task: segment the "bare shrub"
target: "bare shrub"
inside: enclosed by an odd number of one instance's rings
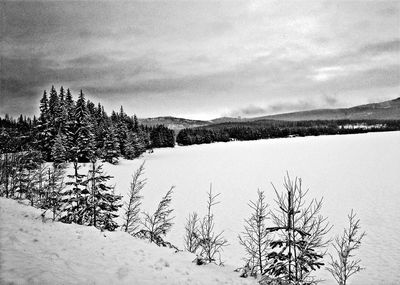
[[[258,190],[258,197],[256,202],[250,201],[249,206],[252,210],[251,217],[245,220],[244,232],[239,237],[239,243],[244,247],[246,254],[244,272],[242,273],[242,277],[252,276],[257,277],[257,275],[262,275],[267,265],[267,256],[270,241],[266,223],[269,218],[268,205],[265,200],[265,195],[263,191]]]
[[[361,246],[361,242],[363,238],[366,234],[365,232],[360,233],[360,220],[356,219],[356,215],[351,209],[351,213],[348,216],[349,224],[348,228],[344,229],[343,235],[335,237],[334,247],[337,254],[336,260],[331,254],[330,257],[331,261],[329,262],[329,266],[327,269],[332,275],[335,279],[339,285],[346,285],[349,278],[353,275],[359,272],[365,268],[360,267],[361,259],[354,259],[354,252]]]
[[[144,172],[144,161],[132,176],[132,180],[130,184],[130,190],[128,196],[128,202],[124,202],[124,212],[122,230],[134,236],[139,230],[140,225],[141,221],[140,216],[140,208],[142,201],[143,196],[140,195],[140,193],[144,187],[146,183],[146,179],[140,179]]]
[[[212,263],[210,262],[216,263],[216,259],[218,256],[219,264],[222,264],[221,257],[221,253],[226,245],[227,247],[227,240],[223,236],[223,231],[216,234],[214,230],[215,226],[214,215],[212,209],[216,204],[220,203],[217,199],[220,193],[216,194],[212,194],[212,188],[210,185],[210,191],[208,192],[207,209],[207,213],[200,222],[198,243],[200,252],[197,260],[197,264]]]
[[[185,250],[195,254],[199,246],[199,220],[198,216],[196,212],[191,213],[193,214],[189,214],[189,217],[187,218],[185,227],[184,246]]]

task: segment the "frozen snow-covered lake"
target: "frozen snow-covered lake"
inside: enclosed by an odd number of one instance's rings
[[[257,189],[265,190],[269,203],[273,206],[274,193],[271,182],[280,190],[286,170],[292,175],[303,178],[303,186],[310,189],[308,198],[317,198],[324,197],[324,213],[333,225],[332,236],[340,232],[347,223],[347,215],[353,208],[361,220],[361,226],[367,233],[359,253],[366,270],[355,276],[350,284],[400,284],[399,260],[400,254],[400,132],[388,132],[353,135],[295,138],[223,143],[182,147],[171,149],[156,149],[153,154],[146,154],[142,159],[133,161],[121,160],[119,166],[106,166],[107,173],[114,176],[117,191],[124,195],[128,190],[131,175],[143,160],[146,160],[145,173],[148,182],[143,192],[144,197],[143,210],[153,211],[161,198],[171,185],[176,186],[173,198],[175,224],[166,239],[183,248],[184,221],[190,212],[196,211],[202,216],[205,212],[206,193],[212,183],[214,192],[220,192],[221,203],[215,207],[216,222],[219,229],[223,229],[230,244],[223,253],[222,259],[227,263],[237,267],[241,266],[242,250],[237,240],[237,235],[243,230],[243,220],[249,216],[248,200],[255,200]],[[318,276],[329,279],[323,284],[334,284],[333,280],[327,272],[321,272]]]

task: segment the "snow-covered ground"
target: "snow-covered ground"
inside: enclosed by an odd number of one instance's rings
[[[102,232],[92,227],[63,224],[49,220],[42,222],[41,211],[32,207],[19,204],[17,201],[0,198],[0,284],[139,284],[228,284],[256,284],[255,279],[242,279],[229,267],[219,267],[215,265],[198,266],[190,262],[195,258],[192,254],[182,252],[176,253],[171,249],[161,248],[142,240],[138,240],[123,232]]]
[[[303,186],[309,189],[309,199],[324,197],[323,213],[334,226],[331,235],[339,234],[347,222],[347,215],[353,208],[361,220],[361,226],[367,233],[359,253],[366,270],[355,276],[349,284],[357,285],[372,284],[400,284],[399,262],[400,258],[400,148],[400,132],[279,139],[244,142],[217,143],[209,145],[199,145],[169,149],[158,149],[140,159],[132,161],[121,160],[119,166],[105,165],[106,172],[115,177],[111,183],[116,184],[116,192],[127,195],[131,176],[145,159],[145,177],[149,179],[142,193],[144,197],[142,209],[146,211],[154,211],[160,199],[172,184],[176,186],[172,202],[176,222],[166,239],[182,249],[185,220],[190,212],[196,211],[201,215],[205,214],[206,193],[212,183],[213,191],[221,193],[221,203],[215,206],[217,229],[224,230],[230,245],[223,251],[222,258],[225,262],[226,268],[197,268],[191,262],[194,256],[181,253],[175,255],[166,249],[159,249],[120,233],[101,234],[93,229],[55,223],[41,224],[40,220],[34,220],[34,210],[27,208],[28,220],[15,214],[14,218],[5,215],[2,202],[1,222],[2,250],[6,250],[6,255],[1,254],[17,264],[28,266],[12,272],[2,263],[2,270],[9,276],[25,276],[49,278],[62,275],[63,270],[68,270],[63,278],[80,284],[90,281],[138,284],[190,283],[218,284],[217,279],[222,283],[247,282],[231,274],[232,269],[243,265],[243,252],[236,237],[243,229],[243,220],[249,216],[248,201],[256,198],[257,189],[265,190],[268,203],[274,208],[274,194],[271,182],[280,190],[286,171],[303,179]],[[328,280],[324,284],[335,284],[328,272],[321,270],[317,275]],[[17,219],[16,224],[2,225],[9,219]],[[7,247],[15,248],[16,254],[7,253]],[[141,278],[135,283],[129,283],[130,278]],[[13,247],[11,240],[17,240]],[[118,280],[118,276],[127,276]],[[88,249],[82,248],[87,243]],[[164,260],[170,265],[165,266]]]
[[[400,284],[399,262],[400,258],[400,194],[400,132],[388,132],[351,135],[310,137],[222,143],[177,147],[173,149],[155,149],[154,154],[147,154],[140,160],[130,161],[122,160],[118,166],[104,166],[109,174],[115,176],[116,190],[123,194],[127,192],[131,175],[144,159],[148,182],[143,191],[143,210],[153,211],[161,197],[172,184],[176,186],[172,203],[174,208],[175,224],[166,239],[182,248],[185,219],[190,212],[195,211],[204,216],[206,195],[211,183],[215,192],[221,192],[220,203],[215,208],[217,228],[225,231],[225,236],[231,245],[225,249],[222,258],[226,264],[235,267],[242,266],[243,250],[238,243],[237,236],[243,229],[243,219],[249,216],[248,200],[255,200],[258,187],[265,191],[270,205],[274,206],[274,194],[271,181],[278,189],[282,189],[283,178],[286,172],[302,178],[304,187],[309,188],[309,199],[324,197],[323,212],[334,226],[331,232],[332,236],[340,232],[347,223],[347,215],[353,208],[361,220],[361,226],[367,233],[359,254],[366,269],[354,277],[350,284],[358,285],[371,284]],[[335,284],[329,274],[321,269],[319,276],[328,280],[325,284]]]

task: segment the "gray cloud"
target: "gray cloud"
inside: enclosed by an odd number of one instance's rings
[[[359,52],[361,53],[374,54],[378,54],[388,52],[396,53],[400,52],[400,39],[396,39],[391,41],[379,42],[374,44],[370,44],[365,46],[361,48]]]
[[[361,98],[379,89],[393,91],[399,84],[399,67],[396,63],[400,53],[400,40],[394,31],[398,20],[398,6],[385,2],[361,4],[356,1],[336,3],[332,1],[329,7],[306,2],[286,3],[253,3],[251,10],[247,1],[213,3],[200,1],[193,3],[184,1],[155,3],[149,2],[71,2],[67,1],[23,2],[5,2],[2,6],[1,51],[1,112],[18,112],[31,103],[29,114],[37,109],[37,101],[44,88],[61,84],[74,90],[82,89],[93,98],[99,100],[113,98],[142,108],[142,112],[157,112],[158,108],[167,108],[163,112],[207,113],[211,109],[221,111],[241,105],[235,112],[246,116],[343,104],[343,95],[351,92]],[[335,94],[338,91],[341,95],[322,98],[321,94]],[[144,98],[149,98],[157,102],[146,105]],[[262,102],[262,107],[251,102]]]
[[[268,115],[276,113],[289,112],[294,111],[307,110],[315,108],[317,106],[311,101],[299,100],[297,101],[283,101],[272,103],[264,107],[251,104],[242,108],[236,109],[229,112],[228,115],[234,117],[239,116],[252,117],[257,116]]]
[[[325,95],[324,97],[324,101],[329,105],[327,106],[333,107],[337,105],[338,105],[339,101],[337,97],[338,96],[332,95]]]
[[[265,115],[269,110],[269,108],[265,108],[251,104],[242,108],[234,110],[230,112],[229,111],[229,116],[251,116],[249,117],[260,115]]]

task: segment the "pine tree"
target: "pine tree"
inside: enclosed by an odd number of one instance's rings
[[[76,126],[75,127],[76,131],[75,136],[75,142],[76,142],[74,151],[76,156],[80,162],[88,162],[93,159],[95,155],[94,150],[94,136],[91,130],[91,126],[88,113],[87,112],[84,95],[81,89],[79,97],[76,104],[75,115]]]
[[[53,133],[54,138],[56,134],[55,132],[57,132],[60,126],[60,122],[62,115],[62,110],[60,104],[59,98],[57,92],[54,87],[55,86],[52,86],[49,97],[49,118]]]
[[[139,131],[139,125],[138,120],[136,115],[134,115],[133,121],[134,119],[134,124],[133,128],[134,132],[138,133]]]
[[[138,136],[136,133],[129,132],[129,133],[125,141],[125,158],[128,159],[133,159],[139,157],[145,150],[145,149]]]
[[[39,119],[43,121],[46,121],[48,118],[49,108],[49,104],[46,90],[45,89],[42,97],[40,101],[40,115]]]
[[[51,210],[53,222],[58,217],[61,205],[64,202],[62,201],[63,195],[63,191],[65,187],[64,178],[65,170],[66,166],[63,164],[53,164],[53,169],[48,168],[48,179],[47,177],[48,185],[48,194],[47,201],[46,206],[47,204],[47,209]]]
[[[119,226],[114,220],[119,215],[115,214],[122,205],[119,202],[123,196],[115,195],[113,191],[113,187],[107,185],[106,182],[113,177],[104,174],[102,169],[102,165],[96,166],[96,162],[92,162],[92,166],[88,176],[87,183],[88,187],[90,191],[90,197],[89,201],[91,210],[90,220],[89,224],[102,230],[106,230],[113,231]]]
[[[72,114],[75,107],[75,103],[73,99],[72,95],[69,88],[68,87],[67,92],[65,97],[64,106],[66,110],[67,110],[69,114]]]
[[[48,167],[41,161],[40,161],[36,169],[34,176],[34,181],[33,183],[34,187],[33,191],[35,192],[38,199],[37,200],[37,205],[39,208],[46,209],[48,208],[48,203],[47,205],[49,195],[48,186],[48,177],[47,175],[48,171]]]
[[[116,137],[114,131],[113,127],[110,127],[107,133],[104,141],[104,145],[102,153],[102,157],[105,161],[113,164],[117,164],[118,163],[119,151],[118,142]]]
[[[76,144],[75,137],[76,132],[75,109],[75,103],[73,99],[69,89],[67,91],[64,102],[64,106],[66,118],[62,128],[62,132],[65,136],[66,157],[68,161],[73,161],[77,154]]]
[[[60,89],[59,94],[59,98],[60,106],[62,106],[63,108],[65,98],[65,94],[63,86],[61,86]]]
[[[65,144],[65,139],[63,135],[59,132],[55,139],[55,141],[52,148],[51,155],[52,155],[54,164],[57,165],[63,163],[67,160],[67,154]]]
[[[91,210],[89,206],[89,198],[90,193],[87,189],[87,183],[86,185],[85,175],[79,174],[79,165],[76,159],[73,163],[74,173],[66,176],[71,180],[65,183],[68,188],[62,192],[60,212],[60,221],[67,223],[87,224],[90,217]]]
[[[53,142],[53,134],[52,136],[53,129],[50,123],[49,107],[49,103],[46,91],[44,91],[43,95],[40,101],[40,114],[39,118],[38,123],[35,130],[35,142],[36,148],[42,152],[43,158],[47,161],[51,161],[51,149]]]
[[[267,228],[271,235],[271,240],[270,244],[271,249],[267,255],[268,263],[262,281],[266,284],[271,284],[268,282],[279,282],[293,284],[313,283],[314,279],[311,275],[312,271],[319,269],[325,264],[322,261],[324,253],[324,249],[330,241],[324,238],[331,228],[326,219],[320,214],[322,207],[322,199],[318,201],[314,199],[310,202],[306,203],[306,194],[309,192],[302,189],[302,181],[296,177],[293,181],[288,174],[284,181],[284,185],[285,191],[280,195],[274,186],[278,210],[271,212],[271,218],[275,226]]]
[[[115,131],[118,141],[120,149],[119,153],[123,156],[125,156],[127,138],[128,136],[128,130],[127,126],[125,122],[125,116],[127,116],[123,113],[123,109],[121,105],[121,110],[119,115],[117,115],[117,121],[114,125],[115,127]]]

